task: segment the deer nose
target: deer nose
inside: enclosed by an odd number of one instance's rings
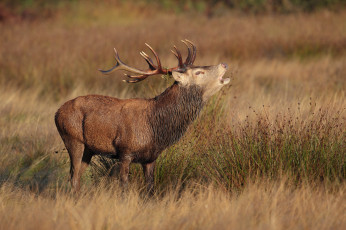
[[[221,66],[226,69],[228,68],[228,65],[225,63],[221,63]]]

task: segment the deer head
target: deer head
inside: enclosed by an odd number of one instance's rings
[[[144,71],[128,66],[120,60],[117,50],[114,48],[116,62],[115,66],[108,70],[100,70],[102,73],[107,74],[111,73],[116,70],[125,70],[137,74],[133,76],[126,74],[125,75],[128,79],[123,81],[130,83],[135,83],[143,80],[150,76],[160,74],[171,75],[177,83],[183,87],[187,87],[193,85],[198,85],[204,90],[203,99],[206,100],[221,89],[222,87],[230,82],[230,78],[223,78],[223,77],[228,67],[224,62],[218,65],[206,66],[193,66],[196,56],[197,50],[195,45],[190,41],[186,39],[181,41],[187,46],[188,52],[187,58],[183,62],[181,53],[175,45],[173,50],[171,50],[178,60],[178,66],[170,68],[162,68],[161,62],[157,54],[151,46],[147,44],[146,45],[152,52],[154,54],[157,64],[155,65],[152,59],[144,51],[140,52],[141,55],[145,60],[149,66],[149,69]]]

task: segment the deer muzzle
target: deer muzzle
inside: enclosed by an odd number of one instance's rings
[[[230,82],[230,78],[223,78],[224,75],[228,68],[228,65],[226,63],[222,63],[220,64],[221,70],[221,74],[219,78],[219,80],[220,84],[224,85],[229,83]]]

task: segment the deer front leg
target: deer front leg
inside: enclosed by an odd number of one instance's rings
[[[151,194],[153,194],[154,188],[154,175],[156,162],[155,161],[151,163],[148,163],[142,164],[144,174],[146,183],[147,185],[147,191]]]

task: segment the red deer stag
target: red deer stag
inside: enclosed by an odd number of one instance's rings
[[[152,52],[156,59],[156,65],[145,52],[140,53],[149,66],[148,70],[144,71],[128,66],[120,60],[118,53],[114,48],[115,53],[116,65],[108,71],[99,70],[104,74],[108,74],[116,70],[124,70],[137,74],[132,76],[126,74],[128,83],[140,82],[150,76],[159,74],[172,75],[175,82],[161,94],[151,99],[119,99],[107,96],[93,95],[81,96],[67,102],[60,107],[56,113],[55,120],[57,128],[69,154],[71,163],[70,171],[72,188],[78,191],[80,184],[80,177],[90,162],[94,154],[111,155],[120,160],[120,178],[122,183],[126,185],[128,180],[129,167],[131,163],[141,163],[149,191],[153,190],[155,162],[162,151],[179,140],[183,135],[190,123],[196,119],[207,99],[222,88],[226,84],[231,80],[222,78],[227,69],[227,65],[223,63],[218,65],[210,66],[193,66],[196,56],[197,49],[192,42],[185,39],[184,43],[187,47],[188,53],[187,58],[183,62],[181,52],[174,46],[173,53],[178,60],[178,67],[163,68],[156,52],[147,44],[146,45]]]

